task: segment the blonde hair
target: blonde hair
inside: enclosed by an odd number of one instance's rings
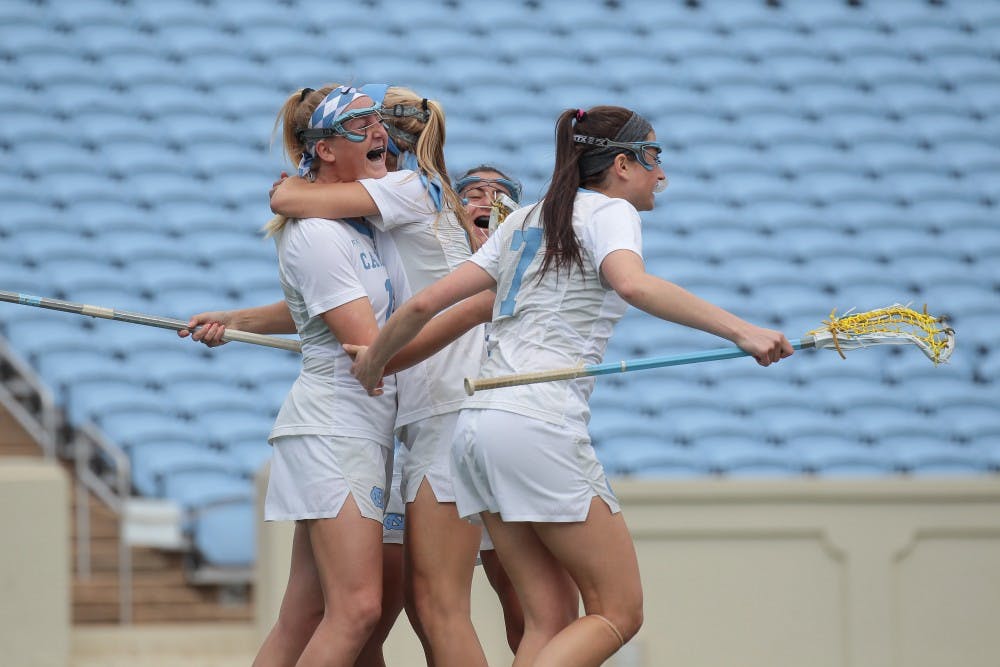
[[[386,122],[404,132],[416,137],[416,145],[412,145],[405,139],[393,138],[401,150],[412,152],[416,157],[420,169],[431,179],[437,178],[442,186],[442,195],[447,208],[451,209],[468,237],[472,252],[476,251],[480,245],[474,226],[467,213],[460,197],[453,188],[444,160],[444,146],[446,138],[445,123],[445,114],[442,106],[436,101],[423,98],[412,90],[399,86],[391,86],[387,89],[383,102],[384,109],[391,109],[397,105],[421,108],[425,108],[429,113],[426,121],[419,116],[397,117],[387,113],[385,117]]]
[[[306,88],[297,90],[288,97],[278,113],[272,133],[272,145],[280,124],[282,137],[284,154],[293,165],[297,165],[306,146],[299,136],[300,131],[307,128],[313,112],[339,84],[329,84],[317,90]],[[282,215],[276,215],[261,228],[266,237],[271,237],[283,228],[288,219]]]

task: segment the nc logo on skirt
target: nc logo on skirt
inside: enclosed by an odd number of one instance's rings
[[[404,515],[397,513],[389,513],[385,515],[383,523],[385,529],[390,530],[403,530],[404,526]]]
[[[370,495],[372,502],[380,509],[384,509],[384,492],[382,488],[376,486],[372,488]]]

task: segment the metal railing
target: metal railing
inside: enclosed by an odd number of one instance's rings
[[[131,473],[129,459],[123,450],[105,437],[95,425],[88,423],[76,431],[73,443],[74,458],[77,483],[77,539],[78,543],[77,568],[79,576],[84,579],[89,579],[91,573],[90,562],[90,513],[88,492],[92,493],[117,515],[119,529],[118,552],[119,604],[119,622],[128,625],[132,620],[132,573],[131,548],[126,538],[126,514],[125,507],[131,492]],[[99,461],[102,468],[111,467],[95,473],[95,461]]]

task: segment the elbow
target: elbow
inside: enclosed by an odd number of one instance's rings
[[[613,286],[619,296],[630,305],[638,307],[638,304],[641,303],[643,295],[645,291],[640,281],[629,279]]]
[[[407,304],[413,316],[424,322],[429,321],[437,312],[433,304],[426,294],[418,293],[410,299]]]
[[[296,213],[293,209],[295,200],[283,194],[281,187],[274,192],[270,199],[270,205],[271,211],[277,215],[283,215],[287,217],[297,217]]]

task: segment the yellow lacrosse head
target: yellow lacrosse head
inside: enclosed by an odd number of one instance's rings
[[[808,332],[817,348],[833,348],[844,358],[843,350],[882,344],[916,344],[924,354],[936,364],[947,362],[955,347],[955,334],[953,329],[944,325],[944,319],[927,314],[926,306],[922,313],[905,306],[896,304],[891,306],[861,313],[848,313],[839,317],[832,310],[829,320],[824,321],[823,326]]]

